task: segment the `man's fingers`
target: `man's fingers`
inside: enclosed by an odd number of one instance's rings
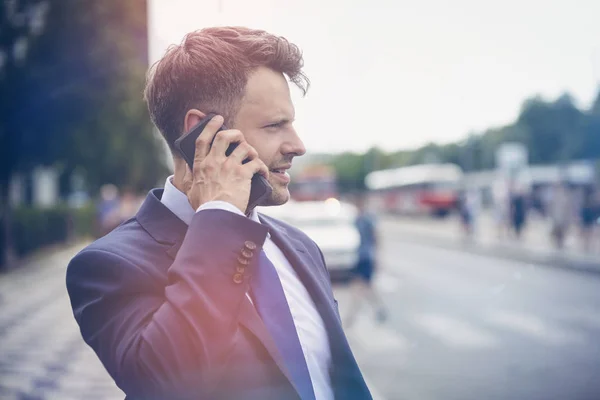
[[[251,172],[251,176],[252,176],[257,173],[261,175],[266,179],[268,179],[269,175],[269,171],[267,166],[265,165],[263,161],[258,158],[255,158],[255,159],[245,164],[245,168],[246,168]]]
[[[226,152],[229,146],[233,143],[240,143],[245,141],[242,132],[234,129],[224,130],[218,133],[215,138],[213,144],[212,148],[210,152],[213,154],[216,159],[224,159],[226,156]]]
[[[238,145],[229,157],[229,158],[234,165],[240,164],[245,160],[251,161],[258,157],[258,153],[251,145],[244,141]]]
[[[219,129],[223,124],[224,120],[222,116],[217,115],[210,120],[207,124],[202,132],[196,140],[196,144],[194,160],[194,165],[197,165],[206,158],[210,151],[210,145]]]

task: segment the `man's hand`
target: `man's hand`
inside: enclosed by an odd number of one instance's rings
[[[258,157],[257,151],[247,143],[242,133],[238,130],[233,129],[220,131],[216,136],[218,129],[223,125],[223,117],[215,116],[207,125],[196,141],[193,171],[188,168],[184,179],[184,189],[190,203],[195,210],[201,205],[207,202],[216,200],[225,201],[232,204],[245,213],[249,200],[252,178],[255,173],[259,173],[267,179],[269,174],[267,166]],[[227,157],[226,151],[231,143],[239,143],[235,150]],[[209,146],[216,134],[212,148]],[[241,164],[247,159],[247,163]]]

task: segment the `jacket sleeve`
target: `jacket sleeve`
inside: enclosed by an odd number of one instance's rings
[[[248,264],[241,283],[236,283],[233,278],[239,264],[238,259],[246,241],[254,242],[257,246],[253,257],[257,257],[267,235],[267,228],[247,218],[223,210],[207,210],[196,213],[177,256],[168,271],[168,282],[166,287],[138,265],[122,256],[107,251],[90,248],[82,251],[68,265],[66,282],[74,313],[84,339],[94,350],[119,387],[131,398],[159,398],[180,399],[195,398],[211,389],[209,383],[216,381],[236,342],[240,305],[245,301],[254,262]]]

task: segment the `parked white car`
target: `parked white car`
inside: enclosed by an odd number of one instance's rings
[[[358,249],[360,242],[360,235],[354,223],[357,211],[353,205],[341,202],[334,198],[323,201],[297,202],[291,201],[282,206],[274,207],[260,207],[258,211],[267,215],[280,219],[301,230],[317,243],[323,253],[327,267],[333,280],[349,278],[356,265],[358,257]]]

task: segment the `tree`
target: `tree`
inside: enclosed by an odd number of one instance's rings
[[[600,88],[597,95],[597,96],[592,106],[588,112],[588,117],[585,122],[583,130],[583,137],[581,145],[581,149],[578,155],[580,158],[587,159],[598,159],[598,165],[600,165]]]
[[[333,158],[332,163],[336,173],[338,187],[341,192],[351,192],[363,189],[364,187],[365,167],[364,155],[348,152],[337,155]]]
[[[529,152],[529,162],[533,164],[548,163],[550,164],[582,159],[595,160],[600,169],[600,87],[596,99],[589,110],[579,110],[569,94],[563,94],[553,101],[547,101],[538,96],[526,100],[523,104],[519,115],[514,122],[505,126],[492,128],[480,133],[470,133],[467,138],[459,142],[442,145],[430,143],[413,150],[399,150],[388,153],[374,147],[363,154],[351,153],[344,153],[334,156],[332,163],[337,173],[340,190],[344,192],[364,189],[365,175],[374,170],[433,162],[458,164],[466,171],[496,168],[496,151],[505,142],[517,142],[526,145]]]
[[[60,165],[66,177],[77,169],[85,178],[88,186],[93,192],[106,182],[122,186],[130,186],[138,190],[147,189],[155,185],[167,173],[163,158],[164,150],[152,131],[152,126],[142,96],[148,62],[147,37],[147,8],[145,0],[88,2],[65,0],[56,4],[49,15],[48,34],[38,48],[37,62],[32,68],[32,76],[36,77],[34,87],[44,87],[30,106],[29,113],[42,116],[35,119],[32,131],[37,132],[51,126],[52,144],[44,145],[47,152],[52,147],[50,160],[56,165]],[[51,55],[46,49],[52,49]]]
[[[9,184],[20,163],[33,156],[20,151],[25,137],[25,130],[18,114],[19,106],[26,95],[24,82],[25,70],[30,50],[36,39],[43,32],[48,3],[41,0],[10,0],[0,3],[0,147],[2,151],[0,158],[0,201],[2,225],[2,231],[5,244],[1,265],[10,265],[14,259],[11,230],[12,218],[9,196]]]
[[[576,108],[570,96],[565,94],[552,103],[536,98],[526,101],[516,124],[526,131],[525,143],[529,150],[531,163],[549,163],[569,160],[575,157],[581,148],[584,122],[584,114]]]
[[[83,175],[89,188],[94,192],[101,184],[109,182],[140,190],[149,188],[165,177],[164,149],[153,133],[142,95],[148,61],[146,0],[87,2],[76,0],[63,0],[59,2],[12,0],[0,5],[2,12],[2,54],[9,54],[18,44],[24,34],[38,33],[36,40],[28,40],[27,56],[4,62],[2,80],[0,144],[7,151],[7,157],[1,157],[1,188],[4,214],[5,238],[9,240],[10,212],[7,199],[9,181],[15,172],[27,173],[40,164],[58,167],[63,175],[62,182],[68,182],[70,174],[77,171]],[[22,20],[16,17],[20,12],[28,17],[28,25],[23,25]],[[68,183],[63,186],[65,192],[69,192]],[[39,24],[40,14],[45,23]]]

